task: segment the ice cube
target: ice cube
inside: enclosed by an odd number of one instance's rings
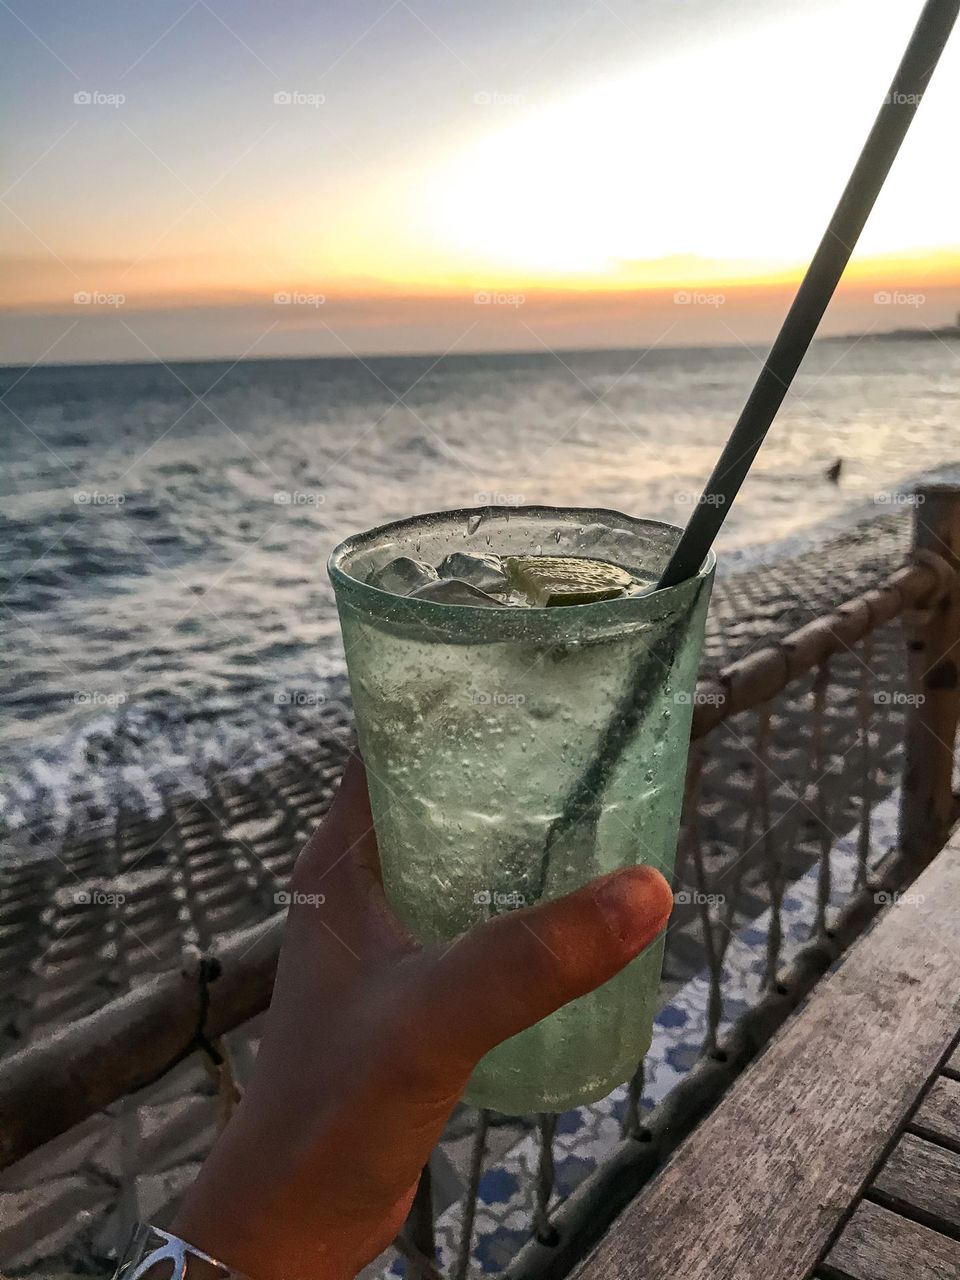
[[[435,582],[437,578],[437,572],[433,566],[406,556],[401,556],[391,561],[370,575],[369,584],[397,595],[408,595],[418,587]]]
[[[439,566],[439,575],[441,579],[460,579],[483,591],[509,591],[509,583],[499,555],[479,553],[455,552],[448,555]]]
[[[410,593],[411,598],[423,599],[438,603],[453,605],[466,605],[478,607],[507,607],[503,601],[497,599],[462,579],[454,578],[445,578],[423,584]]]

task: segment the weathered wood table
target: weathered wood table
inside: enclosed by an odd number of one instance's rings
[[[673,1158],[656,1180],[629,1206],[575,1274],[577,1280],[960,1280],[960,836],[955,835],[941,854],[826,980]]]
[[[824,1280],[958,1280],[960,1276],[960,1050],[956,1050],[940,1073],[936,1073],[890,1153],[815,1274]]]

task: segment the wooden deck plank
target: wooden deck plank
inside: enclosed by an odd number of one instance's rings
[[[912,1134],[906,1134],[897,1144],[872,1184],[870,1191],[880,1197],[885,1205],[897,1212],[902,1212],[948,1234],[960,1234],[960,1155]]]
[[[935,1081],[911,1121],[910,1127],[922,1136],[960,1152],[960,1081],[941,1075]]]
[[[844,964],[817,988],[804,1011],[788,1023],[763,1055],[742,1077],[709,1118],[685,1142],[662,1174],[630,1205],[575,1274],[578,1280],[751,1280],[800,1280],[809,1274],[956,1035],[960,1017],[960,838],[955,838],[898,904],[850,951]]]
[[[871,1202],[863,1202],[857,1209],[821,1268],[822,1273],[834,1280],[950,1280],[960,1275],[960,1243]]]

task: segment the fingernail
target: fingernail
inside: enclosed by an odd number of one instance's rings
[[[611,930],[631,955],[636,955],[652,941],[665,925],[673,906],[673,899],[669,884],[659,872],[650,867],[636,866],[613,873],[599,883],[596,892],[596,899]]]

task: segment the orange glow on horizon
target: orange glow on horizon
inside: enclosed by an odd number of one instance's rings
[[[288,292],[321,296],[326,300],[350,303],[459,299],[485,289],[536,294],[540,299],[621,295],[654,295],[678,289],[727,289],[745,298],[799,283],[806,265],[796,261],[777,270],[758,271],[757,264],[741,261],[715,261],[690,255],[675,255],[661,260],[620,264],[618,269],[604,273],[460,272],[420,271],[415,277],[359,275],[329,278],[279,270],[274,274],[265,269],[251,278],[248,263],[152,260],[131,271],[124,263],[72,262],[73,275],[62,269],[39,273],[34,262],[23,273],[8,268],[1,306],[26,311],[73,310],[75,293],[91,289],[124,295],[126,305],[148,307],[240,307],[272,302],[275,293]],[[929,251],[898,252],[851,260],[841,288],[960,288],[960,246]]]

